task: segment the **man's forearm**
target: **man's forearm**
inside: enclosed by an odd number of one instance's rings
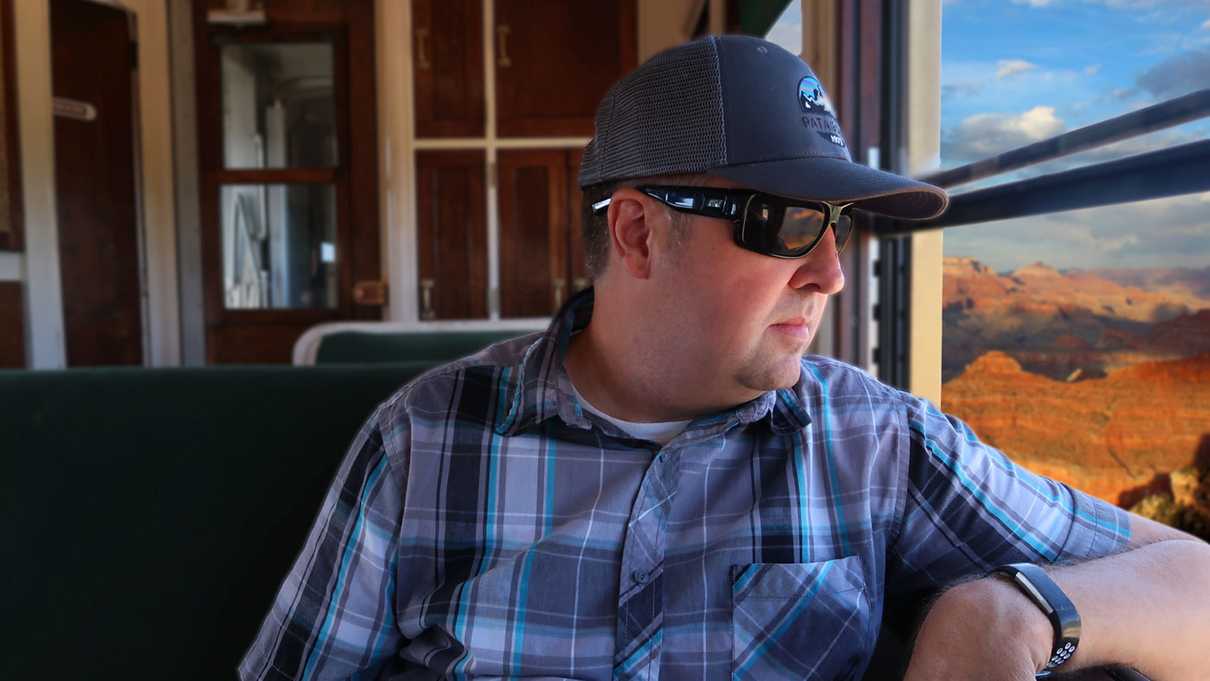
[[[1130,664],[1156,681],[1181,681],[1210,680],[1204,650],[1210,640],[1210,545],[1196,540],[1171,539],[1079,564],[1047,568],[1051,575],[1073,601],[1083,620],[1080,647],[1062,671],[1111,664]],[[989,577],[962,584],[941,595],[922,623],[906,679],[1029,679],[1050,657],[1054,629],[1038,607],[1004,578]]]
[[[1205,650],[1210,641],[1210,545],[1196,540],[1168,540],[1081,564],[1052,568],[1051,575],[1073,601],[1082,617],[1082,634],[1079,649],[1069,664],[1074,668],[1116,663],[1130,664],[1157,681],[1180,681],[1210,678],[1210,670],[1205,663]],[[1034,607],[1022,597],[1024,607]]]

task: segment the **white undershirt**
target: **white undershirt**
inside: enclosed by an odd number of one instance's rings
[[[657,442],[661,445],[665,445],[687,428],[691,419],[660,422],[636,422],[619,419],[603,412],[588,402],[572,382],[572,388],[576,398],[588,411],[613,424],[623,431],[635,438]]]

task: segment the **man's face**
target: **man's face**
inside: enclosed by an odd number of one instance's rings
[[[811,253],[799,259],[774,258],[741,248],[732,240],[733,224],[726,220],[683,214],[687,223],[678,249],[657,268],[667,332],[675,335],[667,341],[684,349],[680,359],[704,370],[712,366],[724,392],[755,393],[793,385],[799,378],[801,357],[816,333],[829,296],[842,290],[844,283],[832,229]],[[726,180],[710,178],[707,186],[738,187]]]

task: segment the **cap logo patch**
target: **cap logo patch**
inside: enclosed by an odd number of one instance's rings
[[[798,101],[801,108],[805,113],[823,114],[835,116],[832,105],[819,80],[813,76],[805,76],[798,83]]]

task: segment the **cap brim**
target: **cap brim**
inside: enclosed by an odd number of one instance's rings
[[[842,159],[828,158],[798,158],[713,168],[705,173],[729,179],[746,187],[777,195],[808,200],[852,203],[865,210],[897,218],[912,219],[929,219],[944,213],[949,201],[947,193],[939,187]]]

